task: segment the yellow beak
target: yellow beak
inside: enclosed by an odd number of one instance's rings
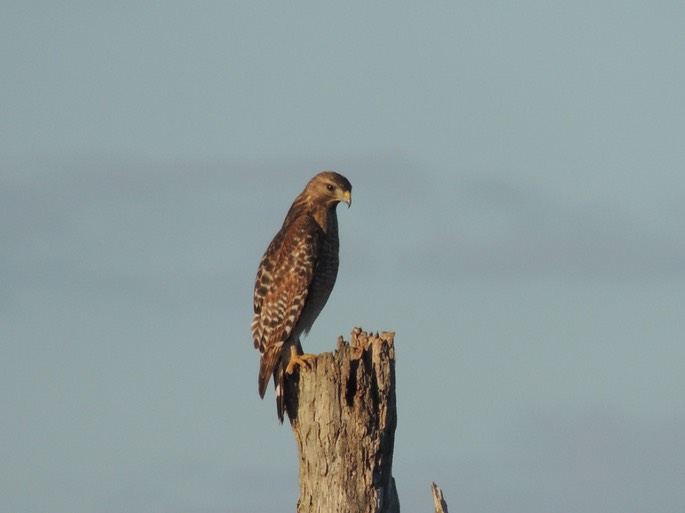
[[[341,201],[347,204],[348,205],[348,209],[351,205],[351,191],[344,191]]]

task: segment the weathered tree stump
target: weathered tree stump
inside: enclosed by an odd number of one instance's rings
[[[444,498],[442,490],[433,482],[431,487],[433,499],[434,501],[435,513],[448,513],[448,510],[446,502]]]
[[[399,513],[399,501],[392,473],[392,464],[396,423],[394,333],[385,332],[374,337],[355,327],[349,344],[339,337],[336,353],[324,353],[317,356],[310,369],[304,369],[292,379],[286,381],[287,410],[298,447],[300,492],[297,513]]]
[[[286,381],[286,408],[298,446],[300,494],[296,513],[400,513],[399,500],[392,472],[394,437],[397,421],[395,390],[395,366],[394,333],[387,332],[371,335],[355,327],[349,344],[339,337],[336,353],[324,353],[317,356],[309,369],[302,370]],[[441,490],[433,482],[432,491],[436,513],[447,513],[447,506]]]

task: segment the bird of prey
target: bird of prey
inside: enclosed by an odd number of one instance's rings
[[[306,365],[313,355],[303,354],[299,336],[308,333],[327,301],[335,284],[339,262],[338,252],[339,248],[338,225],[336,210],[339,201],[351,205],[351,183],[343,176],[333,171],[324,171],[313,177],[292,204],[279,231],[270,243],[259,264],[254,291],[254,317],[251,328],[255,348],[259,350],[261,355],[258,383],[259,394],[263,399],[271,374],[274,380],[278,419],[283,422],[285,407],[285,380],[294,370],[297,365]]]

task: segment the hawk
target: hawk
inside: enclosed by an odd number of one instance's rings
[[[339,262],[338,252],[339,248],[338,227],[336,208],[339,202],[351,204],[351,183],[343,176],[333,171],[324,171],[313,177],[292,204],[279,231],[270,243],[259,264],[254,291],[254,317],[251,328],[255,348],[259,350],[261,355],[258,383],[259,394],[263,399],[271,374],[274,380],[278,419],[283,422],[285,407],[285,377],[293,372],[297,365],[306,365],[313,355],[304,354],[300,342],[300,335],[308,333],[327,301],[335,284]]]

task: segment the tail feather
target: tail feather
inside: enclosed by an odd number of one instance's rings
[[[277,414],[280,423],[282,424],[284,420],[285,404],[285,367],[282,362],[274,370],[273,374],[276,400]]]
[[[277,367],[281,358],[281,347],[276,348],[271,348],[262,355],[260,362],[260,367],[258,379],[258,385],[260,397],[263,399],[266,392],[267,385],[272,374]]]
[[[285,409],[285,370],[287,363],[283,358],[283,353],[280,346],[263,354],[260,363],[260,367],[258,381],[258,387],[260,396],[263,400],[271,376],[273,376],[275,391],[278,420],[283,424]]]

